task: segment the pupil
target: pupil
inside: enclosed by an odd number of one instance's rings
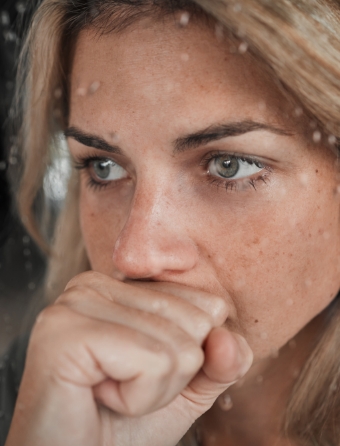
[[[103,161],[94,163],[94,170],[97,176],[101,179],[105,179],[109,176],[111,167],[111,163],[108,159],[108,161]]]
[[[239,164],[238,159],[231,157],[227,157],[229,158],[223,158],[221,161],[220,166],[220,170],[219,174],[224,177],[226,178],[230,178],[234,176],[235,176],[239,169]]]

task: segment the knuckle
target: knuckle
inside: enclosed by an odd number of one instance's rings
[[[103,276],[99,273],[94,271],[87,271],[79,274],[72,278],[67,284],[65,288],[65,290],[67,290],[76,286],[84,285],[92,283],[101,279],[102,277]]]
[[[64,293],[63,293],[56,299],[55,304],[65,305],[71,307],[76,307],[82,302],[87,299],[94,298],[96,294],[91,288],[82,284],[77,284],[66,290]]]
[[[193,342],[187,342],[183,347],[180,353],[178,363],[181,374],[185,375],[190,376],[196,373],[200,369],[203,364],[204,360],[204,355],[203,351],[200,346]]]
[[[225,299],[219,296],[214,296],[214,300],[212,308],[211,317],[212,315],[214,325],[219,325],[224,322],[228,315],[229,311],[228,305]]]
[[[176,357],[173,351],[169,348],[164,346],[161,350],[157,352],[156,357],[155,371],[160,379],[167,379],[176,369],[177,364]]]
[[[199,334],[200,334],[205,338],[214,326],[214,323],[212,319],[209,315],[199,311],[196,316],[195,321],[195,328]]]

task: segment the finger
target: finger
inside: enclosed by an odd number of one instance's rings
[[[96,391],[105,405],[115,412],[126,415],[140,415],[157,409],[167,404],[181,391],[197,372],[203,361],[203,352],[194,342],[183,345],[175,352],[170,346],[150,337],[124,326],[91,319],[78,314],[59,304],[44,311],[32,334],[29,355],[29,362],[34,363],[32,368],[28,363],[28,369],[45,371],[43,375],[50,383],[63,383],[80,389],[97,387]],[[110,392],[102,392],[100,388],[101,384],[107,389],[109,382]],[[57,351],[58,355],[53,354]]]
[[[169,282],[156,282],[134,281],[125,282],[135,286],[161,292],[168,294],[173,295],[185,300],[191,304],[199,308],[211,316],[214,326],[219,326],[223,324],[228,316],[230,308],[227,301],[222,297],[183,285]]]
[[[56,304],[65,305],[81,314],[104,321],[123,325],[139,331],[154,338],[172,345],[173,349],[178,349],[178,345],[183,344],[193,339],[198,345],[202,344],[212,327],[210,319],[200,310],[196,310],[192,318],[191,323],[185,323],[183,319],[175,323],[158,315],[141,310],[125,306],[105,298],[95,290],[91,288],[82,286],[74,286],[66,291],[57,299]]]
[[[88,286],[95,290],[109,300],[123,305],[129,307],[138,309],[150,313],[156,314],[174,323],[180,327],[190,335],[203,340],[212,327],[216,326],[217,323],[222,323],[225,319],[225,311],[217,319],[181,297],[157,291],[134,286],[120,282],[98,273],[90,273],[82,274],[71,280],[67,286],[66,291],[73,287],[82,286]],[[195,291],[191,291],[192,296]],[[221,298],[218,299],[221,303]]]
[[[214,328],[210,334],[206,342],[205,349],[205,361],[201,370],[182,393],[183,397],[188,399],[190,410],[193,410],[193,419],[195,419],[211,407],[219,395],[244,375],[249,369],[253,360],[253,354],[245,339],[241,336],[231,332],[224,328]]]

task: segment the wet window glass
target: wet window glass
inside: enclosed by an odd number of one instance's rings
[[[5,0],[0,5],[0,206],[0,446],[63,445],[100,446],[255,446],[334,446],[340,444],[339,398],[340,180],[340,80],[339,2],[318,0],[46,0],[31,2]]]

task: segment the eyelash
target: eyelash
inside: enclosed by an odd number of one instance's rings
[[[209,184],[219,187],[223,187],[227,191],[237,191],[240,185],[244,190],[244,186],[251,187],[256,191],[256,184],[260,181],[266,184],[272,170],[270,167],[265,165],[256,158],[251,156],[242,156],[235,153],[225,152],[210,152],[201,160],[200,165],[207,169],[211,161],[216,160],[224,156],[229,156],[241,161],[246,162],[250,164],[254,164],[259,167],[263,167],[256,178],[243,178],[235,180],[216,177],[208,173],[208,180]],[[97,161],[102,161],[108,158],[103,157],[92,156],[81,158],[73,161],[73,167],[78,170],[83,171],[89,171],[92,162]],[[97,181],[87,172],[88,179],[87,180],[87,186],[96,190],[101,190],[115,182],[103,182]]]
[[[250,156],[245,156],[239,155],[235,153],[226,152],[222,152],[211,152],[204,158],[202,160],[200,164],[206,168],[207,170],[211,161],[216,160],[224,156],[228,156],[240,161],[246,162],[250,164],[255,164],[258,168],[262,167],[262,171],[259,172],[257,177],[247,178],[247,177],[235,180],[231,179],[225,179],[214,176],[208,173],[209,179],[209,183],[218,187],[223,187],[227,191],[237,191],[242,183],[242,188],[244,191],[244,186],[251,187],[256,191],[256,184],[260,181],[266,185],[269,178],[269,176],[273,169],[259,161],[257,158]]]
[[[90,174],[88,173],[90,168],[91,163],[95,161],[101,161],[107,159],[107,158],[95,156],[87,156],[89,157],[80,158],[76,160],[73,161],[73,167],[78,170],[87,172],[87,185],[88,187],[94,189],[92,190],[98,191],[106,188],[110,183],[111,182],[102,182],[94,180]]]

